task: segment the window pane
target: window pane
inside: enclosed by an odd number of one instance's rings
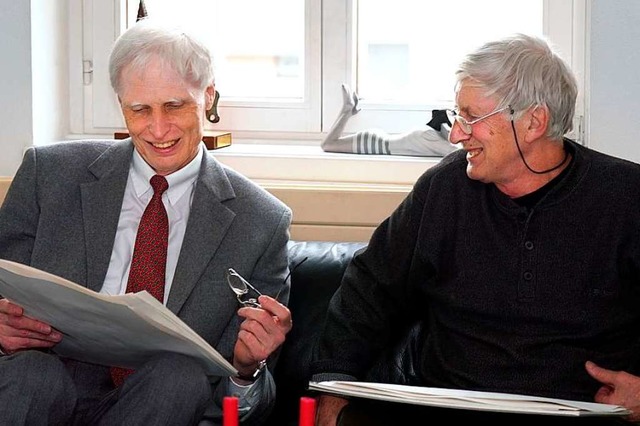
[[[304,95],[304,45],[305,37],[304,0],[183,0],[177,1],[155,0],[144,0],[149,17],[169,18],[181,24],[185,23],[208,42],[214,56],[216,71],[216,87],[227,100],[301,101]],[[137,1],[129,2],[129,7],[137,10]]]
[[[359,0],[357,11],[357,89],[360,96],[369,103],[430,104],[439,105],[452,102],[456,67],[464,55],[485,41],[516,32],[543,35],[543,0],[485,0],[451,0],[438,2],[407,0]]]

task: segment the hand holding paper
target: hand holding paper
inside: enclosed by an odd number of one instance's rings
[[[0,259],[0,295],[23,308],[25,315],[49,324],[65,336],[53,349],[59,355],[83,361],[112,366],[136,368],[158,352],[174,352],[194,357],[200,361],[210,376],[221,376],[236,375],[236,369],[202,338],[147,292],[131,293],[120,296],[111,296],[98,293],[59,277],[22,264]],[[4,301],[2,306],[5,310],[14,312],[15,308]],[[31,322],[37,325],[41,328],[42,322]]]
[[[601,367],[592,362],[588,361],[585,366],[588,373],[595,379],[602,383],[602,387],[598,391],[595,396],[595,401],[601,403],[623,405],[627,407],[632,413],[624,419],[630,422],[640,422],[640,405],[635,405],[640,399],[640,378],[626,372],[609,370]],[[629,401],[635,401],[633,406],[629,406]]]
[[[55,330],[48,324],[29,317],[25,315],[22,308],[6,299],[0,299],[0,347],[4,352],[9,354],[22,349],[41,348],[50,348],[57,344],[62,338],[62,334]]]

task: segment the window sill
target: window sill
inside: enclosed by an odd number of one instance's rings
[[[370,187],[377,189],[397,186],[402,189],[412,186],[419,176],[426,170],[440,161],[440,157],[418,157],[332,153],[324,152],[319,146],[262,144],[244,144],[235,142],[231,146],[211,151],[219,161],[254,180],[285,185],[289,182],[304,182],[321,187],[325,184],[329,184],[333,187],[340,184]]]

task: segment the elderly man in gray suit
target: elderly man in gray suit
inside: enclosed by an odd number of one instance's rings
[[[110,57],[110,74],[131,138],[123,141],[73,141],[28,149],[0,211],[0,257],[36,267],[108,295],[126,293],[138,225],[153,191],[149,179],[156,176],[169,186],[161,197],[168,223],[165,273],[158,298],[224,356],[241,374],[237,377],[209,378],[193,359],[173,353],[154,357],[124,378],[123,384],[114,384],[113,368],[57,357],[53,349],[65,337],[49,325],[24,315],[21,307],[0,299],[0,424],[196,424],[204,420],[220,423],[223,396],[237,395],[242,424],[259,424],[266,416],[275,398],[275,386],[269,369],[291,326],[291,315],[285,304],[288,299],[286,247],[291,219],[290,209],[245,177],[217,162],[202,143],[205,111],[213,105],[214,83],[210,51],[183,31],[142,20],[130,28],[116,42]],[[260,291],[257,307],[241,307],[224,277],[231,267]]]

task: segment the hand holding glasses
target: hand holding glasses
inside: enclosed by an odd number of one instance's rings
[[[226,272],[226,278],[229,286],[234,293],[240,305],[244,307],[248,307],[261,308],[261,306],[256,299],[263,294],[253,286],[232,268],[228,268]],[[306,256],[290,270],[281,287],[277,294],[275,295],[274,299],[278,300],[280,294],[285,287],[289,278],[294,270],[307,260]],[[249,291],[251,291],[257,296],[253,297],[248,296]]]

